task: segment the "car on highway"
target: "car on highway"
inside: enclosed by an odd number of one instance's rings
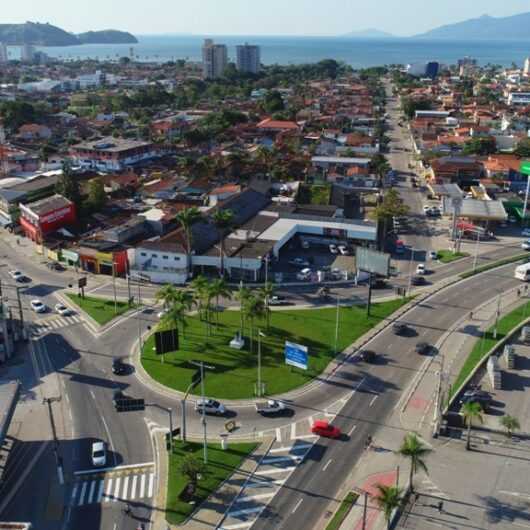
[[[464,392],[463,396],[460,400],[460,404],[463,405],[467,403],[479,403],[482,409],[487,412],[493,400],[492,396],[488,392],[478,389],[472,389]]]
[[[319,436],[335,439],[339,438],[342,434],[340,429],[332,425],[327,421],[323,420],[317,420],[312,423],[311,432]]]
[[[269,400],[259,403],[255,403],[256,412],[264,416],[270,416],[277,415],[283,413],[286,409],[285,405],[283,402],[276,400]]]
[[[331,244],[330,243],[329,248],[330,253],[334,254],[338,254],[338,251],[339,253],[337,246],[335,244]]]
[[[72,314],[72,310],[63,304],[59,303],[54,306],[54,311],[62,316],[68,316]]]
[[[508,222],[512,224],[518,223],[517,222],[517,218],[513,216],[508,216]]]
[[[363,361],[369,363],[374,363],[376,359],[377,355],[376,354],[373,350],[365,349],[363,349],[359,351],[359,358]]]
[[[419,286],[427,284],[425,279],[424,276],[420,275],[416,275],[418,276],[413,276],[411,279],[411,284],[415,286]]]
[[[226,409],[223,404],[216,400],[211,399],[199,399],[195,404],[195,411],[202,413],[204,409],[204,414],[209,414],[216,415],[220,416],[226,414]]]
[[[11,278],[17,282],[23,282],[25,278],[25,276],[21,271],[17,270],[13,270],[8,273]]]
[[[438,252],[433,250],[429,251],[428,255],[431,260],[437,260],[438,258]]]
[[[126,363],[124,363],[123,358],[117,357],[115,357],[112,362],[112,370],[113,374],[118,375],[126,375],[128,367]]]
[[[400,322],[397,322],[392,325],[392,330],[395,335],[400,335],[400,336],[408,334],[410,328],[404,323]]]
[[[106,450],[106,446],[105,442],[99,441],[92,443],[91,449],[91,457],[92,465],[96,467],[101,467],[105,466],[107,458],[106,457],[107,452]]]
[[[349,253],[348,248],[344,245],[340,245],[339,244],[338,249],[341,255],[348,255]]]
[[[268,304],[272,306],[278,306],[287,304],[288,302],[287,298],[285,296],[277,295],[272,295],[268,300]]]
[[[429,353],[431,349],[431,346],[426,342],[420,342],[416,344],[415,349],[416,353],[420,354],[421,355],[425,355]]]
[[[530,250],[530,240],[527,240],[521,243],[521,248],[524,250]]]
[[[524,228],[521,232],[521,236],[526,237],[530,237],[530,228]]]
[[[426,271],[425,264],[421,263],[417,265],[416,270],[416,274],[421,275],[425,275],[426,273]]]
[[[47,306],[41,301],[37,299],[35,299],[30,301],[30,305],[32,310],[37,313],[43,313],[47,311]]]
[[[289,261],[288,264],[294,267],[305,268],[310,266],[308,265],[310,265],[308,261],[302,258],[298,257],[295,258]]]

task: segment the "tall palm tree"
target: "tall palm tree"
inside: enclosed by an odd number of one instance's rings
[[[423,458],[431,452],[431,449],[427,448],[420,440],[415,433],[408,433],[405,437],[397,453],[402,456],[407,457],[410,461],[410,473],[409,482],[411,491],[414,491],[413,484],[414,475],[417,473],[418,469],[423,469],[427,474],[428,470]]]
[[[224,266],[225,244],[225,237],[229,229],[233,226],[234,218],[234,213],[230,210],[217,210],[213,215],[213,220],[215,225],[220,233],[220,276],[224,278]]]
[[[267,322],[267,329],[270,325],[270,308],[269,301],[270,303],[270,298],[274,295],[275,287],[271,282],[267,282],[260,290],[260,293],[264,301],[265,307],[265,311]]]
[[[213,281],[210,286],[213,296],[216,300],[217,312],[217,316],[219,313],[218,309],[219,307],[219,298],[224,298],[230,300],[232,297],[232,292],[227,283],[225,279],[220,278]]]
[[[204,314],[205,303],[206,297],[206,292],[209,286],[209,282],[207,278],[199,274],[191,283],[192,292],[193,294],[195,303],[198,309],[199,317],[202,321]]]
[[[155,298],[157,301],[161,301],[163,304],[163,308],[166,309],[170,308],[176,300],[178,291],[174,285],[170,284],[166,284],[159,289],[156,293]]]
[[[241,283],[237,293],[236,292],[236,297],[240,303],[240,332],[242,336],[244,331],[245,315],[245,311],[244,309],[247,303],[248,298],[251,296],[251,292],[249,288],[246,287]]]
[[[396,508],[400,507],[402,500],[402,492],[401,488],[394,486],[389,486],[381,484],[377,484],[376,487],[378,491],[378,495],[375,498],[378,507],[383,511],[387,524],[387,528],[390,529],[390,525],[392,514]]]
[[[471,448],[470,438],[471,434],[471,429],[475,420],[483,424],[482,408],[480,404],[476,402],[466,402],[462,407],[462,411],[465,422],[467,426],[466,450],[470,450]]]
[[[254,325],[256,319],[264,318],[263,317],[265,314],[265,305],[263,299],[259,296],[254,295],[256,294],[251,294],[246,300],[243,307],[245,316],[250,322],[250,350],[252,353],[253,349]]]
[[[197,223],[201,220],[202,216],[201,212],[195,207],[191,207],[193,208],[188,208],[181,211],[176,214],[176,218],[179,223],[182,227],[185,233],[186,241],[186,249],[187,255],[188,267],[191,268],[192,239],[192,229],[193,225]]]
[[[515,417],[510,415],[506,415],[501,418],[500,423],[505,429],[507,437],[511,438],[512,434],[516,431],[520,429],[520,424],[519,420]]]
[[[174,303],[166,312],[161,320],[161,322],[164,327],[166,326],[170,329],[179,328],[179,324],[181,324],[183,338],[185,333],[185,327],[187,327],[186,316],[186,309],[184,305],[180,303]]]

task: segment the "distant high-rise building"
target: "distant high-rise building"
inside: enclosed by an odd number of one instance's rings
[[[209,39],[206,39],[202,48],[202,57],[203,77],[206,79],[214,79],[222,76],[228,64],[228,57],[226,45],[220,44],[214,44],[213,40]]]
[[[4,64],[8,62],[8,52],[7,47],[4,43],[0,42],[0,64]]]
[[[530,73],[530,57],[527,57],[524,62],[524,69],[523,71],[524,75],[528,76]]]
[[[22,62],[28,62],[30,63],[34,61],[35,53],[35,48],[33,45],[29,44],[25,43],[27,44],[22,45],[21,54],[21,58]]]
[[[477,66],[477,60],[468,56],[458,60],[458,65],[459,67],[466,66],[470,66],[472,67]]]
[[[243,72],[256,74],[259,73],[261,66],[261,51],[259,46],[246,44],[236,46],[237,54],[237,63],[236,63],[238,71]]]

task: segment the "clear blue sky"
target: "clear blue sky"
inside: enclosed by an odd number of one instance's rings
[[[186,33],[222,35],[338,35],[357,30],[373,27],[400,35],[408,35],[425,31],[436,26],[479,16],[486,13],[493,16],[506,16],[530,10],[530,0],[441,0],[437,2],[425,0],[73,0],[2,0],[0,23],[19,23],[27,20],[52,23],[70,31],[79,32],[84,30],[113,28],[127,30],[139,34],[170,33]]]

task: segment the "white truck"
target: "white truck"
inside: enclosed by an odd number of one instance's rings
[[[525,263],[525,264],[517,266],[515,269],[515,275],[514,273],[515,278],[526,282],[530,281],[530,263]]]

